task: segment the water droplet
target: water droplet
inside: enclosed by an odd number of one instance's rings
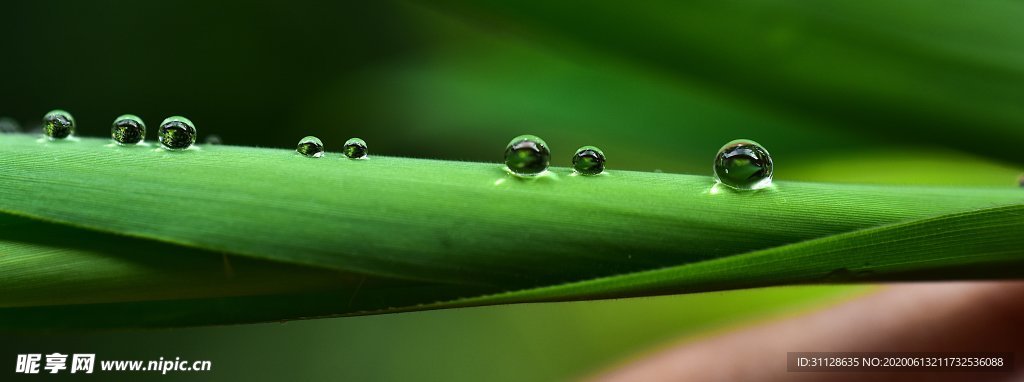
[[[1024,187],[1024,174],[1023,174],[1018,178],[1018,182],[1020,187]]]
[[[506,166],[508,170],[517,175],[526,176],[532,176],[540,174],[547,170],[550,162],[550,152],[546,143],[539,137],[532,135],[520,135],[511,140],[506,149],[504,156]]]
[[[21,132],[21,127],[19,123],[15,119],[8,117],[2,117],[0,120],[0,133],[17,133]]]
[[[179,116],[172,116],[164,120],[161,124],[158,131],[159,140],[162,146],[169,150],[181,150],[189,148],[196,140],[197,132],[195,126],[189,119]]]
[[[112,137],[115,142],[121,145],[125,145],[138,144],[144,140],[146,129],[144,122],[137,116],[130,114],[125,114],[116,118],[112,125],[111,132]]]
[[[223,141],[220,136],[212,134],[207,136],[204,139],[204,144],[209,145],[222,145]]]
[[[297,146],[296,151],[306,157],[318,158],[322,157],[324,150],[323,142],[318,138],[314,136],[306,136],[300,140]]]
[[[368,149],[365,141],[359,138],[352,138],[345,142],[343,149],[343,152],[346,157],[354,159],[362,159],[366,157],[368,152]]]
[[[606,158],[602,151],[598,148],[593,146],[583,146],[577,150],[572,159],[573,167],[576,172],[582,175],[596,175],[600,174],[604,171]]]
[[[714,161],[714,173],[716,181],[736,189],[747,190],[754,190],[766,187],[771,184],[773,172],[773,164],[769,153],[759,144],[750,140],[740,139],[729,142],[720,149]]]
[[[60,139],[64,139],[74,134],[75,128],[75,121],[71,114],[63,110],[56,109],[49,112],[43,117],[43,131],[46,136],[52,140]]]

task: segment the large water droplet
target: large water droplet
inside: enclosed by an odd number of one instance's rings
[[[75,121],[71,114],[63,110],[56,109],[49,112],[43,117],[43,131],[46,136],[51,139],[64,139],[74,134],[75,128]]]
[[[130,114],[126,114],[118,117],[114,120],[111,130],[111,134],[114,141],[119,144],[124,145],[138,144],[144,140],[146,129],[144,122],[137,116]]]
[[[21,127],[19,123],[15,119],[8,117],[2,117],[0,120],[0,133],[17,133],[21,132]]]
[[[161,145],[165,148],[171,150],[181,150],[189,148],[196,141],[197,131],[194,125],[189,119],[179,116],[172,116],[164,120],[161,124],[159,128],[158,134]]]
[[[520,135],[511,140],[505,151],[504,157],[506,166],[508,170],[517,175],[526,176],[532,176],[540,174],[547,170],[550,162],[550,152],[546,143],[539,137],[532,135]]]
[[[573,169],[578,173],[582,175],[596,175],[600,174],[604,171],[606,158],[602,151],[598,148],[594,146],[583,146],[577,150],[572,159]]]
[[[297,146],[296,151],[306,157],[321,158],[324,152],[324,147],[322,141],[318,138],[314,136],[306,136],[300,140]]]
[[[362,159],[366,157],[368,153],[368,149],[365,141],[359,138],[352,138],[345,142],[343,148],[343,152],[346,157],[354,159]]]
[[[759,144],[751,140],[739,139],[728,143],[721,148],[716,156],[714,163],[714,174],[717,181],[736,189],[747,190],[754,190],[766,187],[771,184],[773,172],[773,164],[769,153]]]

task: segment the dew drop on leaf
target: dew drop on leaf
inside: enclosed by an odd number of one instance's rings
[[[21,132],[21,127],[19,123],[15,119],[8,117],[2,117],[0,120],[0,133],[17,133]]]
[[[366,158],[368,153],[368,149],[365,141],[359,138],[351,138],[345,142],[343,148],[343,152],[346,157],[354,159],[361,159]]]
[[[604,171],[606,158],[602,151],[598,148],[594,146],[583,146],[577,150],[572,159],[573,168],[576,173],[583,175],[596,175],[600,174]]]
[[[195,143],[197,134],[195,126],[189,119],[179,116],[173,116],[165,119],[160,125],[158,132],[159,139],[162,146],[169,150],[183,150],[188,148]]]
[[[532,176],[540,174],[547,170],[550,162],[550,152],[546,143],[539,137],[532,135],[520,135],[511,140],[505,151],[504,157],[506,168],[514,174],[522,176]]]
[[[49,112],[43,117],[43,133],[52,140],[60,139],[64,139],[74,134],[75,128],[75,121],[71,114],[63,110],[56,109]]]
[[[766,187],[771,184],[773,172],[773,164],[769,153],[759,144],[751,140],[739,139],[728,143],[719,150],[714,161],[714,172],[715,180],[732,188],[743,190],[754,190]]]
[[[304,156],[314,158],[319,158],[323,156],[324,148],[322,141],[318,138],[314,136],[306,136],[300,140],[295,151]]]
[[[117,143],[121,145],[128,145],[137,144],[143,141],[146,133],[146,127],[142,119],[135,115],[129,114],[119,116],[115,119],[112,125],[111,132],[112,139]]]
[[[205,137],[203,142],[207,145],[221,145],[223,144],[223,140],[220,136],[211,134]]]

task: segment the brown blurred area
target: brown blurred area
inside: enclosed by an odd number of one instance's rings
[[[695,342],[681,344],[633,361],[598,376],[592,380],[604,382],[649,381],[989,381],[1021,381],[1024,376],[1018,366],[1013,373],[944,372],[940,373],[899,372],[891,373],[865,372],[788,372],[786,366],[787,351],[841,352],[1012,351],[1020,361],[1024,345],[1024,281],[1002,282],[962,282],[898,284],[871,295],[819,312],[754,327]]]

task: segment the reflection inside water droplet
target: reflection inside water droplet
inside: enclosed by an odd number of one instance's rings
[[[505,164],[508,171],[516,175],[523,176],[534,176],[542,173],[546,171],[550,162],[550,151],[546,143],[539,137],[532,135],[521,135],[512,139],[506,148],[504,155]]]
[[[352,138],[346,141],[343,147],[343,152],[346,157],[353,159],[366,159],[368,154],[368,149],[367,145],[365,141],[359,138]]]
[[[604,170],[606,161],[604,153],[598,148],[593,146],[584,146],[577,150],[572,159],[573,168],[576,173],[583,175],[596,175],[601,174]]]
[[[300,140],[297,146],[296,151],[300,154],[307,157],[318,158],[322,157],[324,150],[324,146],[320,139],[314,136],[306,136]]]
[[[160,125],[158,133],[159,140],[163,148],[170,150],[183,150],[189,148],[195,143],[197,135],[197,131],[194,124],[187,118],[180,116],[172,116],[164,120]]]
[[[111,128],[111,135],[113,140],[120,145],[125,145],[138,144],[144,140],[146,129],[144,122],[137,116],[130,114],[126,114],[115,118]]]
[[[73,135],[75,130],[75,121],[71,114],[63,110],[58,109],[48,112],[43,118],[43,132],[45,136],[52,140],[63,139],[67,138]]]
[[[720,149],[714,161],[714,174],[716,181],[739,190],[754,190],[763,188],[771,185],[773,173],[773,164],[770,155],[761,145],[751,140],[740,139],[729,142]]]

